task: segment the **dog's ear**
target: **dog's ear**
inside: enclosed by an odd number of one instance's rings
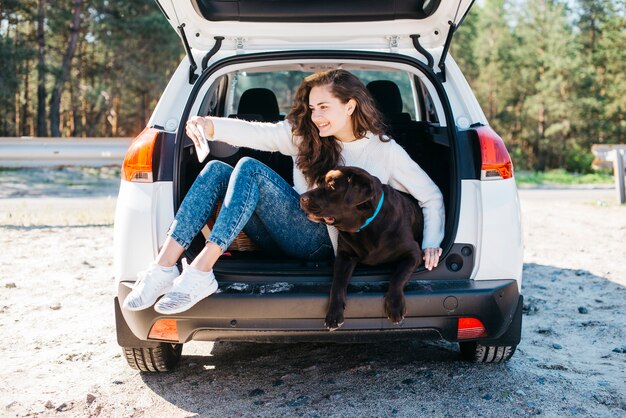
[[[357,206],[374,198],[374,186],[372,181],[369,177],[353,173],[348,173],[347,178],[349,186],[345,196],[345,202],[352,206]]]
[[[336,178],[342,176],[343,176],[343,174],[340,170],[336,169],[335,169],[328,171],[325,176],[325,184],[333,190],[335,190],[335,186]]]

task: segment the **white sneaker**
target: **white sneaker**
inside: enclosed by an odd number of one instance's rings
[[[173,266],[169,271],[153,262],[147,270],[139,272],[137,276],[138,278],[134,285],[133,289],[124,300],[123,304],[123,308],[132,311],[137,311],[145,309],[153,305],[160,296],[170,291],[174,281],[180,274],[177,266]]]
[[[218,283],[212,270],[208,272],[201,271],[189,265],[178,278],[174,281],[171,291],[165,294],[154,307],[156,312],[164,314],[174,314],[183,312],[189,309],[203,299],[216,292],[218,288]]]

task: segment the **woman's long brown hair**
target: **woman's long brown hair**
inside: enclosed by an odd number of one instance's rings
[[[312,88],[318,86],[327,86],[333,96],[339,99],[342,103],[346,103],[353,98],[356,102],[356,106],[352,116],[353,133],[356,138],[360,139],[366,136],[368,131],[379,136],[381,141],[386,142],[390,140],[382,136],[385,132],[385,126],[382,120],[382,116],[376,107],[373,100],[365,86],[356,76],[345,70],[333,70],[313,74],[305,78],[296,92],[293,108],[286,117],[290,124],[294,135],[302,138],[298,145],[299,151],[296,163],[304,175],[309,185],[322,184],[325,174],[330,170],[342,164],[341,155],[341,144],[333,137],[320,137],[318,129],[311,119],[311,111],[309,107],[309,95]]]

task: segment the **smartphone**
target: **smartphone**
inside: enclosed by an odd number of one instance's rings
[[[208,155],[210,151],[209,147],[208,140],[205,133],[203,128],[199,125],[196,125],[196,127],[201,134],[201,138],[198,145],[195,146],[198,161],[201,163],[205,160]]]

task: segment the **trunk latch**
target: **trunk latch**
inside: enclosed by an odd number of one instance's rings
[[[236,52],[237,54],[241,54],[244,53],[244,48],[246,39],[244,38],[235,38],[236,48]]]
[[[390,51],[391,52],[397,52],[398,48],[398,42],[399,36],[395,35],[387,37],[385,37],[387,38]]]

